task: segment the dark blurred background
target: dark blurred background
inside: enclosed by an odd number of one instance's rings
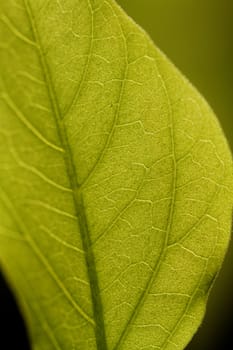
[[[233,149],[233,119],[232,115],[233,107],[233,0],[117,0],[130,16],[150,34],[154,41],[189,79],[206,98],[218,116],[232,149]],[[231,243],[224,265],[210,297],[204,322],[186,350],[233,350],[233,243]],[[4,281],[0,276],[0,344],[7,344],[2,350],[28,350],[26,332],[14,300]]]

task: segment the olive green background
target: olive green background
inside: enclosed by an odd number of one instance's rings
[[[198,89],[211,105],[218,117],[230,144],[233,150],[233,28],[233,0],[118,0],[118,2],[134,20],[148,32],[156,44],[175,64]],[[200,329],[186,350],[208,350],[219,349],[228,350],[233,349],[233,307],[233,244],[231,244],[222,270],[212,292],[207,309],[206,317]]]

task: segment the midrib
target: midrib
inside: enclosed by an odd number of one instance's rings
[[[39,57],[47,89],[57,128],[57,130],[61,145],[65,152],[63,154],[68,176],[72,190],[72,194],[76,215],[78,219],[78,224],[80,231],[84,252],[85,250],[85,257],[92,301],[94,321],[95,321],[95,329],[96,345],[98,350],[108,350],[107,346],[105,328],[103,314],[102,301],[100,296],[100,292],[94,254],[91,248],[91,240],[89,232],[88,225],[83,198],[80,187],[77,180],[77,173],[73,158],[73,155],[68,141],[68,137],[62,120],[62,116],[56,94],[53,84],[49,67],[45,58],[39,35],[31,8],[28,0],[24,0],[26,10],[34,41],[37,43],[39,52]]]

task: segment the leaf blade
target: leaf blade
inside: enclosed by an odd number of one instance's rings
[[[34,310],[42,309],[41,318],[51,344],[42,339],[41,347],[96,349],[129,349],[136,348],[182,349],[197,327],[202,317],[206,296],[224,253],[228,238],[231,202],[227,187],[231,190],[230,155],[220,130],[209,108],[193,88],[152,44],[144,33],[111,1],[83,1],[74,3],[18,1],[18,10],[7,4],[1,5],[3,13],[7,8],[11,17],[0,28],[7,31],[7,46],[19,53],[21,59],[13,58],[9,50],[0,57],[7,72],[1,71],[1,100],[15,101],[22,123],[33,110],[33,121],[27,122],[33,132],[29,135],[14,119],[6,105],[1,104],[2,113],[1,126],[4,152],[1,184],[11,195],[12,200],[5,200],[13,209],[12,199],[17,208],[16,222],[26,225],[27,239],[40,261],[31,263],[32,256],[21,243],[16,265],[24,254],[21,262],[23,274],[31,264],[26,282],[19,275],[20,267],[8,262],[15,249],[6,240],[2,252],[4,267],[9,265],[9,275],[22,289],[24,298],[32,304]],[[35,84],[42,81],[40,91],[20,80],[17,84],[8,68],[8,61]],[[1,208],[6,227],[15,229],[11,215]],[[23,61],[23,57],[31,57],[35,66],[27,67]],[[29,24],[22,26],[23,33],[19,32],[13,20]],[[223,213],[220,207],[224,197],[228,210]],[[41,283],[41,290],[35,289],[44,274],[46,282]],[[22,184],[12,177],[15,168]],[[41,332],[42,326],[32,327],[32,332]],[[56,149],[47,150],[47,145],[58,145]],[[23,97],[19,90],[23,85],[26,92]],[[62,309],[56,311],[55,298]],[[29,285],[34,290],[31,295],[27,290]],[[71,192],[64,193],[63,188],[70,188]],[[189,263],[193,270],[183,267]],[[46,268],[41,272],[40,262]],[[209,232],[208,237],[203,237],[204,232]],[[38,145],[38,141],[50,140]],[[33,333],[33,341],[39,337]],[[11,144],[6,150],[4,143]],[[46,184],[40,180],[50,179]]]

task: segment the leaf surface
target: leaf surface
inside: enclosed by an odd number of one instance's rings
[[[184,348],[201,322],[209,290],[220,267],[229,239],[232,203],[232,187],[231,156],[225,139],[213,113],[201,96],[154,45],[143,31],[125,15],[113,0],[12,0],[0,2],[0,253],[2,267],[17,295],[29,327],[33,349],[122,350],[175,350]]]

